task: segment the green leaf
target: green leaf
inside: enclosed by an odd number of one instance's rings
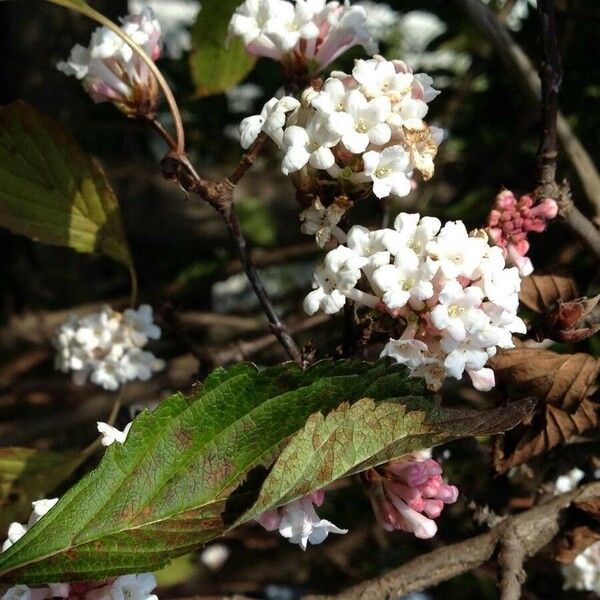
[[[58,124],[42,115],[29,105],[19,101],[0,108],[0,224],[14,232],[48,244],[66,246],[81,252],[99,252],[131,268],[132,263],[117,198],[98,164],[81,150],[71,136]]]
[[[117,574],[158,570],[174,557],[190,551],[242,521],[251,518],[261,506],[275,506],[313,486],[323,487],[339,476],[416,449],[463,435],[501,430],[521,420],[523,404],[484,413],[441,409],[426,393],[422,380],[408,379],[405,370],[383,361],[373,364],[344,361],[323,361],[304,371],[290,363],[260,371],[250,363],[214,371],[189,398],[178,393],[162,403],[153,413],[144,413],[135,420],[125,444],[110,446],[98,468],[67,492],[60,502],[14,546],[0,556],[0,579],[5,582],[40,583],[51,581],[96,579]],[[334,430],[363,428],[375,437],[360,436],[361,450],[354,452],[355,444],[332,444],[322,454],[318,436],[334,436]],[[295,482],[299,472],[308,483],[278,484],[288,464]],[[281,454],[291,436],[299,432],[292,445]],[[309,416],[320,412],[330,417],[313,416],[304,428]],[[267,472],[281,453],[270,477]],[[375,420],[384,419],[376,428]]]
[[[61,453],[24,448],[0,448],[0,538],[11,522],[25,520],[31,512],[31,502],[42,498],[55,489],[64,481],[71,476],[82,460],[81,455],[73,452]]]
[[[246,52],[243,42],[240,38],[231,39],[227,44],[227,31],[229,22],[236,8],[240,4],[239,0],[204,0],[201,10],[191,32],[193,50],[190,57],[191,76],[196,88],[196,96],[201,97],[219,94],[241,82],[250,72],[254,67],[256,60]]]

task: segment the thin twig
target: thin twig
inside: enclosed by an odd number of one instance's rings
[[[167,134],[159,123],[153,121],[152,125],[170,147],[172,151],[163,162],[163,172],[165,177],[176,182],[187,192],[196,194],[216,209],[222,217],[235,243],[245,272],[269,322],[271,330],[294,361],[301,363],[301,352],[280,318],[265,288],[259,273],[254,264],[233,203],[233,193],[238,182],[253,164],[267,137],[260,135],[252,146],[242,158],[239,164],[230,176],[222,181],[215,182],[206,180],[199,176],[187,156],[173,147],[174,140]]]

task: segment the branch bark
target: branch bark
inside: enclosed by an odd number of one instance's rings
[[[509,517],[488,532],[461,542],[443,547],[418,557],[381,577],[360,584],[349,589],[334,597],[326,596],[310,596],[306,600],[391,600],[412,592],[418,592],[469,571],[491,560],[502,543],[506,543],[508,531],[520,545],[519,551],[524,558],[533,556],[551,541],[560,530],[561,513],[573,503],[600,496],[600,482],[595,482],[555,498],[518,515]],[[511,580],[508,590],[513,594],[517,584]],[[512,559],[508,563],[513,567],[517,561]],[[516,598],[519,596],[503,596],[503,598]],[[509,578],[514,578],[515,574],[511,573]]]

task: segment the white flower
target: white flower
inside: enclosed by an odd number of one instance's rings
[[[341,136],[342,144],[351,152],[357,154],[364,152],[369,144],[380,145],[386,144],[391,139],[391,130],[386,121],[391,113],[391,104],[389,98],[382,96],[369,101],[359,90],[351,90],[346,96],[344,103],[344,110],[333,113],[329,116],[328,123],[329,128]]]
[[[78,45],[74,46],[68,61],[58,63],[57,68],[66,74],[81,80],[85,89],[95,102],[111,101],[123,112],[133,115],[151,115],[155,113],[158,96],[158,89],[155,77],[137,54],[117,35],[105,27],[100,27],[93,32],[88,48]],[[160,54],[161,28],[151,8],[145,7],[141,14],[129,15],[122,20],[122,29],[156,61]]]
[[[414,76],[411,72],[398,72],[395,64],[391,61],[387,61],[378,55],[377,57],[367,60],[356,60],[352,73],[355,80],[360,84],[362,92],[369,98],[375,98],[384,96],[395,103],[399,101],[411,93]]]
[[[300,219],[302,222],[301,231],[308,235],[316,235],[317,244],[321,249],[330,239],[333,234],[341,244],[345,241],[346,237],[342,230],[338,227],[338,223],[346,211],[344,207],[338,203],[334,202],[326,208],[322,205],[321,201],[317,198],[310,207],[300,213]]]
[[[110,595],[113,600],[158,600],[156,596],[151,593],[156,587],[157,584],[154,575],[150,573],[142,573],[144,574],[127,575],[118,577],[110,587]]]
[[[141,347],[147,344],[150,339],[157,340],[161,338],[161,330],[158,326],[154,324],[154,318],[152,306],[145,304],[140,306],[137,310],[133,309],[126,309],[123,314],[124,325],[128,326],[127,330],[134,345]]]
[[[125,443],[128,434],[131,427],[132,423],[127,424],[123,431],[121,431],[106,423],[102,422],[97,422],[97,430],[102,435],[101,442],[103,446],[107,447],[116,442],[120,444]]]
[[[4,551],[9,548],[25,535],[28,530],[44,516],[48,513],[53,506],[58,502],[58,498],[53,499],[44,499],[32,502],[33,512],[32,512],[26,525],[15,522],[11,523],[8,528],[7,537],[2,546],[0,551]]]
[[[426,250],[433,259],[439,262],[440,268],[444,275],[450,279],[462,276],[472,279],[477,270],[488,247],[487,242],[481,238],[469,237],[465,225],[460,221],[446,223],[439,232],[437,238],[427,243]]]
[[[373,274],[372,278],[374,283],[383,293],[383,301],[389,309],[398,309],[403,307],[410,301],[414,302],[416,306],[422,308],[422,302],[431,298],[434,294],[432,280],[437,270],[432,260],[428,260],[421,263],[415,254],[401,252],[396,257],[393,264],[385,265],[377,269]]]
[[[337,312],[344,306],[348,292],[355,287],[361,276],[361,268],[367,263],[367,259],[359,255],[345,246],[340,246],[327,254],[323,265],[317,268],[314,275],[314,291],[308,294],[304,301],[304,309],[310,316],[320,309],[327,314],[332,314]]]
[[[418,213],[400,213],[396,218],[394,222],[394,229],[399,233],[397,250],[392,252],[396,254],[401,251],[406,251],[406,247],[420,257],[426,256],[426,244],[435,237],[441,228],[441,224],[440,220],[434,217],[425,216],[421,218]]]
[[[482,368],[478,370],[467,369],[467,373],[472,381],[474,388],[480,391],[489,391],[493,389],[495,385],[495,375],[492,369],[488,368]]]
[[[480,309],[483,299],[483,292],[479,287],[471,286],[464,288],[457,282],[453,280],[445,284],[438,296],[439,302],[431,312],[431,322],[437,329],[442,330],[455,341],[460,342],[465,339],[468,333],[476,333],[482,330],[489,322],[487,315]]]
[[[285,150],[285,155],[282,162],[282,172],[286,175],[298,171],[307,164],[316,169],[330,169],[335,163],[335,158],[331,148],[339,142],[339,137],[328,128],[327,117],[316,115],[303,127],[291,126],[286,129],[283,136],[283,143]]]
[[[366,275],[371,278],[374,271],[378,268],[390,263],[390,247],[394,240],[394,232],[388,229],[371,231],[364,227],[359,225],[355,225],[349,231],[347,237],[347,246],[352,250],[362,257],[366,258],[367,262],[363,268]]]
[[[398,24],[399,14],[395,11],[386,3],[377,3],[370,0],[362,0],[356,4],[362,7],[366,13],[366,23],[367,27],[375,39],[386,41],[398,30]]]
[[[272,98],[264,105],[261,114],[245,118],[239,125],[241,147],[248,149],[254,142],[262,130],[268,134],[279,147],[283,142],[283,130],[286,120],[286,114],[300,107],[300,102],[291,96],[285,96],[280,99]]]
[[[411,190],[411,184],[408,174],[410,172],[409,161],[409,156],[405,150],[399,145],[395,145],[384,149],[381,153],[376,151],[369,151],[363,155],[364,167],[364,171],[366,176],[372,179],[373,183],[373,192],[379,198],[384,198],[392,194],[399,196],[405,196],[409,194]]]
[[[560,476],[556,480],[554,485],[556,493],[566,493],[576,489],[580,482],[585,476],[585,474],[581,469],[575,468],[565,474]]]
[[[600,593],[600,541],[589,547],[577,556],[571,564],[561,566],[561,570],[564,580],[563,589],[568,590],[572,589]]]
[[[7,538],[4,542],[2,546],[2,551],[5,551],[18,541],[22,537],[24,536],[28,529],[28,527],[23,525],[19,523],[14,522],[9,525],[7,534]]]
[[[402,338],[398,339],[390,339],[381,353],[382,357],[387,356],[393,358],[397,363],[406,365],[412,372],[420,367],[434,362],[435,359],[427,355],[428,349],[427,345],[422,341],[411,338]]]
[[[339,528],[329,521],[320,519],[315,510],[313,504],[320,506],[324,500],[324,491],[320,490],[276,509],[268,510],[257,518],[257,522],[263,526],[268,532],[278,530],[281,535],[292,543],[300,545],[302,549],[306,550],[308,543],[315,544],[320,544],[328,537],[329,533],[344,534],[349,530]]]

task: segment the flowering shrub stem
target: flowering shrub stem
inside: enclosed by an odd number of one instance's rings
[[[233,194],[236,185],[254,163],[257,156],[266,140],[266,136],[259,136],[244,155],[231,175],[222,181],[216,182],[204,180],[196,171],[185,152],[179,152],[176,142],[156,119],[151,119],[150,123],[153,127],[171,148],[171,152],[163,162],[163,172],[166,178],[175,181],[187,192],[197,194],[217,210],[222,217],[235,243],[245,272],[258,299],[268,319],[272,331],[291,358],[296,362],[301,363],[301,352],[277,312],[265,288],[259,273],[254,264],[233,203]]]

